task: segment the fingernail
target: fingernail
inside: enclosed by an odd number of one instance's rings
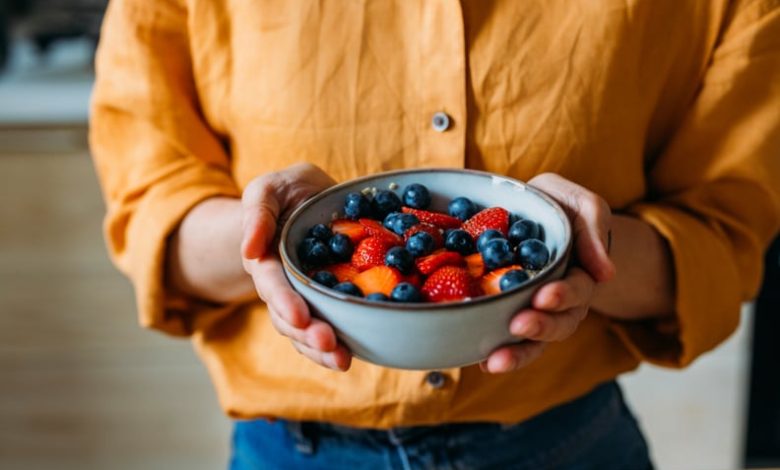
[[[254,228],[252,223],[246,218],[245,217],[242,221],[243,231],[243,236],[244,240],[248,240]]]
[[[305,332],[305,344],[310,347],[316,349],[320,349],[318,342],[316,339],[316,334],[315,336],[314,332],[310,329]]]
[[[335,370],[339,370],[339,369],[336,363],[335,358],[333,354],[324,354],[323,357],[323,361],[328,368]]]
[[[539,331],[539,327],[538,323],[532,320],[522,321],[512,325],[510,328],[510,331],[513,335],[527,337],[531,337],[537,335]]]
[[[493,359],[488,361],[488,366],[489,372],[494,373],[502,373],[507,372],[513,370],[516,366],[516,359],[512,355],[507,362],[502,365],[499,359]]]
[[[554,309],[558,308],[561,303],[561,295],[558,293],[553,293],[548,295],[548,299],[546,303],[546,308],[549,309]]]
[[[501,371],[499,367],[498,360],[492,357],[488,359],[487,366],[487,371],[491,373],[500,373]]]

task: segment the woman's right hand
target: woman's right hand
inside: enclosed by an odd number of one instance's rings
[[[345,371],[350,367],[351,355],[347,349],[338,342],[333,328],[322,320],[312,317],[306,304],[300,295],[293,290],[286,277],[277,252],[278,232],[289,213],[308,198],[334,184],[334,180],[316,166],[306,163],[294,165],[283,170],[258,177],[249,183],[242,195],[243,215],[243,238],[241,249],[244,269],[252,277],[257,294],[267,305],[271,321],[279,333],[289,338],[299,352],[316,363],[332,369]]]

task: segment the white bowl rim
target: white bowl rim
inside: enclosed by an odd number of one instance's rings
[[[544,282],[550,273],[568,258],[567,254],[571,249],[571,224],[564,210],[552,197],[528,184],[513,178],[488,172],[470,169],[444,168],[424,168],[422,169],[413,169],[393,170],[352,179],[332,186],[312,196],[295,209],[284,223],[279,242],[279,253],[284,269],[305,285],[324,295],[364,307],[386,309],[391,306],[393,310],[421,311],[449,310],[453,308],[468,308],[513,295],[525,289],[533,287]],[[469,174],[486,178],[500,178],[533,193],[549,204],[561,219],[564,227],[565,248],[553,263],[548,264],[531,279],[517,288],[495,294],[482,296],[466,300],[436,303],[421,302],[417,303],[406,303],[387,301],[374,301],[345,294],[318,284],[302,272],[291,260],[284,243],[295,220],[310,207],[323,198],[346,187],[380,178],[397,175],[433,173],[444,173]]]

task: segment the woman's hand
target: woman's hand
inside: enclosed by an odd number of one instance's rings
[[[277,232],[290,212],[308,198],[335,183],[330,177],[317,167],[310,164],[298,164],[281,171],[264,175],[255,179],[245,188],[242,199],[243,213],[243,240],[241,246],[244,269],[251,275],[258,295],[267,305],[271,321],[279,333],[289,338],[298,351],[316,363],[335,370],[347,370],[351,362],[351,356],[347,349],[337,341],[334,330],[329,324],[312,317],[304,300],[293,290],[284,274],[281,262],[276,251]]]
[[[525,366],[541,354],[547,342],[561,341],[573,334],[586,315],[593,299],[596,285],[611,280],[615,274],[616,268],[609,256],[612,218],[610,208],[602,198],[590,191],[555,174],[546,173],[531,179],[529,184],[549,194],[563,207],[572,225],[574,266],[566,274],[564,278],[544,285],[534,294],[530,308],[520,311],[510,322],[510,333],[526,340],[520,344],[499,348],[480,364],[483,370],[493,373],[507,372]]]

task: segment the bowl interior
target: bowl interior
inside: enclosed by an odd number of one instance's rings
[[[378,189],[389,189],[397,184],[396,193],[401,196],[404,186],[418,182],[429,188],[433,198],[431,209],[446,213],[448,204],[454,197],[465,196],[481,207],[499,206],[520,217],[530,219],[542,225],[545,243],[550,251],[550,262],[537,276],[543,277],[545,273],[553,268],[565,254],[570,238],[569,222],[561,208],[548,196],[516,180],[473,170],[445,169],[424,169],[395,171],[362,178],[332,187],[308,200],[291,215],[282,233],[281,252],[287,268],[294,275],[312,287],[333,297],[361,302],[369,306],[375,303],[348,296],[308,281],[300,267],[296,248],[305,236],[309,228],[317,223],[327,223],[333,219],[333,214],[342,215],[344,199],[347,193],[374,187]],[[416,310],[427,309],[448,304],[413,304]],[[398,308],[404,304],[396,304]]]

